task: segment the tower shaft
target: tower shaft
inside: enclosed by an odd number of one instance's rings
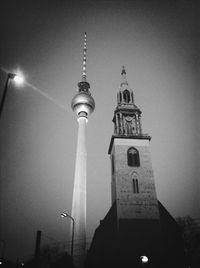
[[[90,85],[87,81],[86,76],[86,50],[87,52],[86,43],[86,34],[85,32],[83,55],[83,66],[82,81],[78,83],[78,93],[73,97],[71,105],[72,109],[76,114],[78,118],[78,136],[75,169],[74,188],[73,192],[72,209],[72,216],[74,219],[75,224],[74,237],[74,263],[76,268],[83,268],[85,259],[86,251],[86,141],[86,124],[88,120],[89,115],[93,112],[95,107],[95,103],[93,98],[89,90]],[[71,226],[71,230],[73,231],[73,226]]]
[[[72,217],[74,218],[75,222],[74,245],[74,262],[77,268],[83,267],[83,263],[85,258],[86,244],[86,163],[87,159],[86,148],[86,141],[85,137],[87,118],[81,116],[78,120],[78,132],[77,147],[75,167],[74,187],[72,205]]]

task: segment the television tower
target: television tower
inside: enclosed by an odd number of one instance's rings
[[[86,250],[86,162],[87,158],[86,151],[86,125],[89,116],[93,111],[95,107],[95,103],[93,98],[89,90],[90,85],[87,81],[86,76],[86,54],[87,50],[86,43],[86,34],[85,32],[84,40],[83,59],[82,76],[82,80],[78,84],[78,93],[73,97],[71,105],[72,109],[76,114],[78,123],[78,135],[76,156],[74,184],[72,206],[72,216],[75,222],[74,239],[74,261],[75,267],[79,268],[83,268],[85,258]]]

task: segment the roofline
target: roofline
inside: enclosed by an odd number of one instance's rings
[[[108,151],[109,156],[111,154],[112,144],[113,146],[114,139],[136,139],[149,140],[149,141],[151,140],[151,136],[150,136],[146,134],[141,134],[143,135],[139,134],[141,135],[128,136],[114,135],[112,135]]]

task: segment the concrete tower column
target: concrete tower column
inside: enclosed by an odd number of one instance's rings
[[[82,267],[85,258],[86,246],[86,170],[87,172],[86,165],[87,160],[86,145],[86,129],[87,117],[79,117],[77,121],[78,121],[78,131],[77,148],[76,155],[75,170],[74,185],[72,205],[72,216],[75,221],[74,244],[74,262],[77,267]],[[77,254],[78,258],[75,258]]]

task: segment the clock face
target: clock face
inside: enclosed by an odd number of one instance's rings
[[[135,125],[135,121],[134,123],[133,117],[130,116],[126,116],[125,119],[127,131],[128,134],[131,134],[135,133],[135,128],[136,130]]]
[[[125,118],[127,122],[131,122],[133,118],[130,116],[126,116]]]

